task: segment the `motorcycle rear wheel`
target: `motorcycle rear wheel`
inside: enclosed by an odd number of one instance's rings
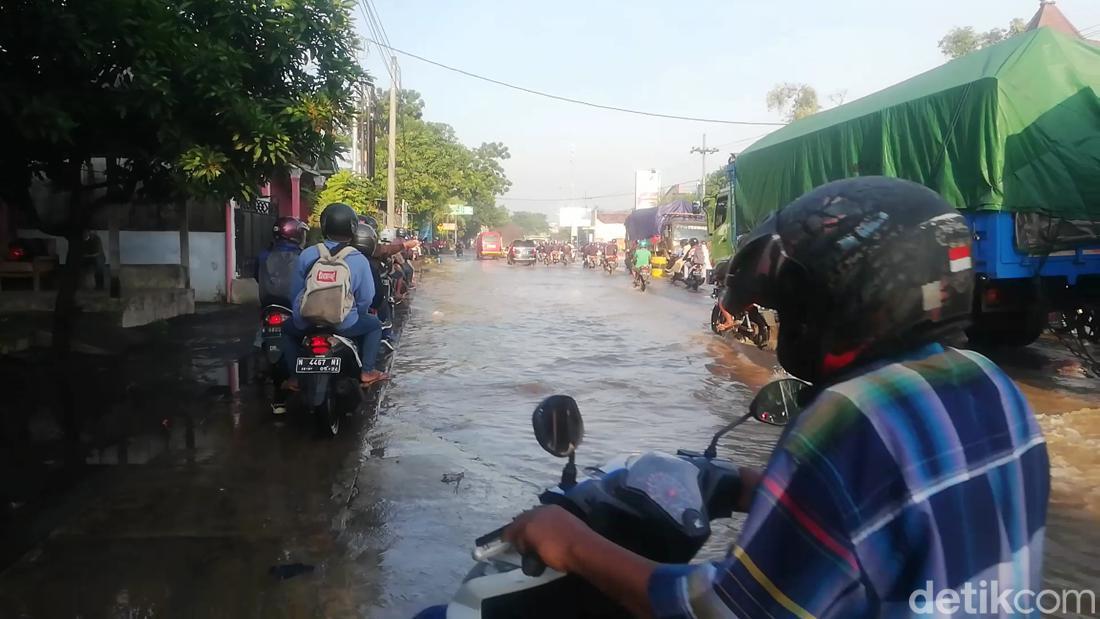
[[[329,393],[322,404],[316,407],[313,412],[318,437],[323,438],[333,438],[337,436],[339,432],[341,420],[336,401],[336,397],[334,393]]]

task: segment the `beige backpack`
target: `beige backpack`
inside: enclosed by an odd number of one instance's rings
[[[355,303],[351,280],[351,272],[346,260],[347,256],[357,251],[354,247],[346,246],[333,255],[323,242],[317,245],[319,257],[310,270],[307,276],[300,306],[300,315],[305,321],[315,325],[335,327],[339,326],[349,314]]]

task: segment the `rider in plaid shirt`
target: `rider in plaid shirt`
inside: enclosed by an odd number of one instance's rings
[[[504,534],[522,552],[536,551],[549,567],[582,576],[639,617],[891,617],[942,613],[931,605],[937,592],[982,589],[994,581],[999,590],[1039,590],[1050,471],[1045,443],[1028,405],[1014,384],[989,360],[976,353],[946,348],[936,342],[960,332],[967,324],[973,297],[970,233],[961,215],[931,190],[903,180],[863,176],[822,186],[777,212],[755,229],[731,262],[723,306],[734,315],[752,302],[779,312],[778,361],[789,373],[812,382],[805,411],[785,432],[763,472],[742,469],[741,508],[749,511],[746,524],[726,561],[699,565],[660,565],[605,540],[559,507],[540,507],[521,516]],[[964,595],[957,597],[959,615],[1018,616],[994,598],[986,609]]]

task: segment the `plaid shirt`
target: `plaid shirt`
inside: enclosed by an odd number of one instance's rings
[[[786,431],[767,466],[742,532],[725,563],[660,567],[648,586],[656,617],[826,617],[911,616],[910,599],[932,584],[932,594],[947,589],[991,587],[1040,590],[1043,540],[1049,485],[1049,465],[1044,440],[1026,401],[1010,379],[990,361],[979,354],[931,345],[908,357],[870,367],[861,374],[825,389]],[[1005,616],[1013,613],[990,608],[982,616]]]

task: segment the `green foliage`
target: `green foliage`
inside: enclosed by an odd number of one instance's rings
[[[339,202],[349,205],[359,214],[368,214],[377,218],[382,215],[377,209],[375,200],[380,199],[385,193],[367,177],[347,170],[341,170],[329,178],[317,196],[314,209],[309,219],[310,228],[318,227],[320,214],[324,207],[333,203]]]
[[[777,85],[767,94],[766,99],[768,110],[782,113],[788,122],[792,122],[816,113],[822,109],[816,90],[808,84],[783,83]]]
[[[995,44],[1025,31],[1026,23],[1023,19],[1015,18],[1009,24],[1008,29],[994,28],[984,32],[978,32],[971,26],[952,28],[938,43],[940,51],[949,59],[956,59],[972,52]]]
[[[511,214],[511,222],[521,228],[525,236],[544,235],[549,229],[549,225],[546,214],[537,212],[517,211]]]
[[[475,236],[483,227],[489,229],[495,229],[500,227],[507,223],[510,219],[507,209],[502,206],[497,206],[489,204],[474,204],[474,216],[467,218],[469,222],[466,228],[466,236],[469,237]]]
[[[128,200],[137,190],[161,196],[201,195],[219,198],[248,197],[277,171],[297,162],[311,164],[334,157],[341,150],[336,137],[345,130],[352,109],[351,92],[363,75],[355,60],[354,31],[348,0],[255,0],[250,2],[217,0],[104,0],[60,3],[50,0],[6,2],[0,10],[0,81],[0,130],[6,145],[0,152],[0,191],[15,204],[28,204],[27,189],[32,176],[45,176],[67,190],[109,190],[111,199]],[[95,157],[121,163],[108,166],[105,179],[90,186],[78,171]]]
[[[418,92],[402,89],[398,101],[397,162],[397,197],[406,201],[412,214],[428,215],[438,222],[445,219],[447,204],[457,201],[479,207],[493,207],[496,197],[503,194],[511,184],[504,172],[501,162],[510,157],[507,147],[499,143],[484,143],[472,149],[461,144],[453,128],[447,124],[427,121],[423,118],[425,104]],[[375,169],[386,170],[388,155],[388,124],[383,122]],[[384,103],[381,118],[388,118],[388,98],[383,90],[377,94]],[[386,180],[383,173],[379,183],[384,196]]]

